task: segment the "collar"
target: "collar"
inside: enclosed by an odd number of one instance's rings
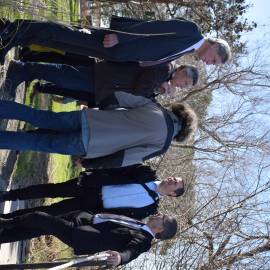
[[[193,49],[196,50],[197,50],[202,46],[205,41],[205,38],[202,38],[200,41],[193,45]]]
[[[167,64],[169,65],[169,75],[167,79],[166,80],[166,81],[170,81],[173,77],[175,73],[176,67],[171,63]]]
[[[149,226],[145,224],[145,225],[141,227],[141,229],[149,233],[149,235],[150,233],[152,237],[155,238],[155,233],[151,230]]]
[[[158,197],[159,197],[163,196],[158,192],[158,185],[162,182],[160,181],[154,181],[155,185],[154,191],[157,193]]]
[[[173,133],[173,139],[176,136],[181,129],[182,127],[182,125],[178,118],[173,112],[168,110],[168,114],[169,114],[173,122],[173,126],[174,130]]]

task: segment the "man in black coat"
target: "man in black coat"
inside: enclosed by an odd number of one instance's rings
[[[172,88],[179,87],[183,88],[190,87],[196,84],[198,80],[198,72],[196,67],[184,65],[174,69],[171,64],[167,64],[145,68],[141,67],[136,63],[121,63],[101,61],[87,66],[76,66],[60,64],[52,64],[29,62],[11,61],[7,71],[6,78],[1,87],[15,96],[17,86],[23,82],[30,82],[36,79],[41,79],[49,82],[54,83],[54,88],[50,84],[48,93],[71,97],[81,101],[86,101],[91,107],[102,106],[102,103],[111,104],[113,95],[117,91],[124,91],[132,94],[149,98],[153,97],[155,93],[165,93],[170,94]],[[46,87],[41,87],[42,92],[46,92]]]
[[[160,197],[169,196],[176,197],[181,196],[184,192],[184,183],[180,178],[170,177],[163,181],[159,181],[155,171],[148,166],[144,165],[137,165],[117,169],[97,170],[90,172],[82,172],[79,177],[68,181],[56,184],[46,184],[34,185],[27,187],[0,193],[0,201],[15,200],[19,199],[21,200],[48,197],[52,198],[63,197],[69,198],[48,206],[42,206],[34,208],[18,210],[14,212],[2,215],[2,217],[9,218],[36,211],[40,211],[48,213],[55,216],[77,210],[88,211],[93,213],[106,212],[128,216],[138,219],[142,219],[157,212]]]
[[[87,212],[74,212],[67,215],[57,217],[41,212],[36,212],[20,216],[13,219],[0,219],[0,243],[5,243],[29,239],[45,235],[51,235],[55,236],[68,245],[73,248],[76,255],[92,254],[98,252],[107,251],[109,257],[108,262],[114,266],[121,264],[125,264],[136,258],[142,253],[148,251],[151,247],[151,242],[154,238],[163,240],[172,238],[177,233],[177,223],[175,218],[162,214],[151,216],[146,223],[139,222],[133,219],[123,216],[108,214],[99,214],[93,215]]]
[[[63,51],[112,61],[123,62],[131,61],[138,62],[143,66],[151,66],[169,62],[178,58],[187,53],[196,52],[198,58],[208,64],[221,64],[226,62],[231,57],[230,49],[227,43],[223,40],[204,39],[198,26],[194,23],[182,18],[163,21],[158,20],[154,21],[147,21],[124,18],[113,17],[111,21],[110,29],[93,29],[91,33],[65,25],[52,22],[44,22],[29,20],[17,20],[13,23],[3,20],[0,27],[2,44],[2,49],[0,53],[0,62],[3,63],[6,54],[13,46],[27,46],[31,44],[36,44],[63,50]]]

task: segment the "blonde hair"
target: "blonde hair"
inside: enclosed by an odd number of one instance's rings
[[[209,38],[205,39],[210,43],[213,44],[217,44],[218,46],[217,52],[220,57],[223,64],[230,60],[232,56],[231,50],[229,45],[225,40],[218,38]]]

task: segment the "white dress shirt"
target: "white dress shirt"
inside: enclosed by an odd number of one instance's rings
[[[130,207],[134,208],[138,208],[153,204],[154,200],[150,196],[144,187],[140,184],[124,184],[122,185],[110,185],[102,187],[102,194],[103,206],[105,209],[112,208]],[[154,191],[160,196],[157,191],[157,187],[160,181],[154,181],[146,183],[146,184],[150,189]]]
[[[203,39],[202,39],[193,45],[184,50],[172,55],[170,55],[167,57],[160,59],[162,62],[162,60],[166,60],[167,58],[171,58],[175,56],[176,55],[180,55],[186,52],[189,52],[190,51],[199,49],[205,41],[204,37]]]

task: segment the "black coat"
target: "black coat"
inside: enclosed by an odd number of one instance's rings
[[[76,255],[80,255],[103,251],[107,250],[111,250],[118,251],[121,257],[121,264],[125,264],[138,257],[142,253],[148,251],[151,247],[151,241],[153,240],[153,236],[149,233],[143,230],[140,231],[132,229],[110,222],[101,223],[89,226],[91,231],[93,227],[97,231],[98,237],[94,242],[90,234],[88,238],[87,235],[84,231],[76,231],[73,235],[73,242],[72,246]],[[80,218],[88,218],[88,214],[82,212]],[[98,240],[102,237],[102,241]],[[85,231],[87,228],[85,225]]]
[[[140,184],[149,182],[157,180],[156,172],[148,166],[144,165],[135,165],[122,168],[110,169],[102,170],[86,171],[81,173],[78,184],[84,187],[93,188],[100,188],[105,185],[112,185],[135,184]],[[104,211],[108,211],[111,213],[132,217],[138,219],[142,219],[157,213],[158,204],[160,203],[158,199],[151,204],[144,207],[137,208],[133,207],[105,209],[101,206],[99,209],[95,209],[95,213]]]
[[[110,29],[126,32],[131,34],[118,33],[119,44],[115,48],[114,54],[118,59],[118,61],[156,61],[169,56],[176,54],[174,57],[169,58],[166,62],[169,62],[178,58],[184,54],[178,54],[178,53],[193,45],[202,39],[203,37],[199,28],[194,22],[186,20],[182,18],[175,19],[164,21],[157,20],[151,21],[136,20],[127,18],[117,17],[112,17],[110,27]],[[133,35],[132,34],[141,34],[143,35]],[[185,52],[185,54],[190,52]]]
[[[95,64],[94,67],[95,76],[94,74],[95,88],[95,101],[98,106],[103,104],[107,104],[112,105],[114,96],[113,93],[117,91],[122,91],[130,93],[134,95],[144,96],[149,98],[153,97],[154,92],[158,90],[162,84],[170,78],[172,71],[171,65],[167,64],[161,65],[145,68],[141,67],[136,63],[122,63],[110,62],[103,61]]]

